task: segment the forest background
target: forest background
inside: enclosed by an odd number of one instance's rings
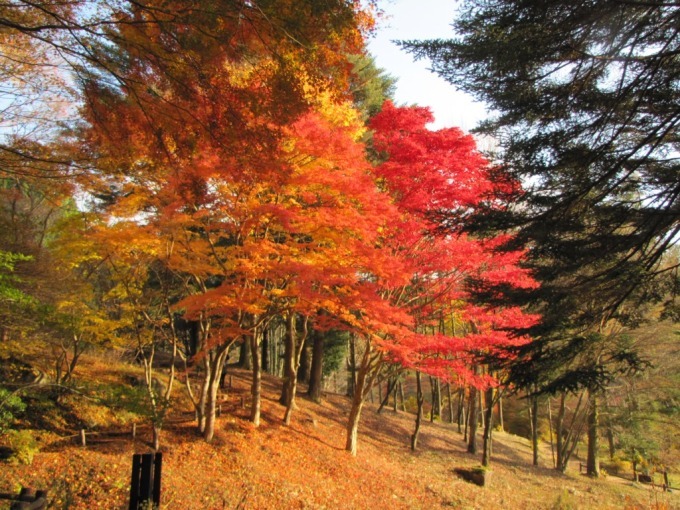
[[[554,467],[563,472],[583,436],[587,444],[586,471],[594,478],[600,476],[600,436],[606,438],[609,460],[630,465],[632,472],[677,469],[678,372],[676,363],[678,188],[676,155],[678,72],[675,62],[677,6],[599,5],[593,10],[556,1],[546,12],[518,2],[465,3],[456,22],[458,39],[402,42],[406,50],[431,60],[435,72],[492,105],[498,113],[477,129],[497,141],[496,153],[482,155],[471,136],[456,128],[428,129],[433,117],[426,108],[393,104],[394,82],[366,52],[366,41],[380,16],[379,3],[262,2],[14,3],[1,7],[2,85],[0,323],[3,382],[0,415],[11,458],[21,458],[37,427],[70,432],[87,423],[81,412],[88,398],[145,417],[153,428],[152,448],[161,449],[163,428],[172,414],[190,408],[203,440],[213,441],[229,363],[251,370],[248,420],[261,423],[263,371],[281,377],[282,423],[292,424],[299,382],[317,402],[341,370],[342,388],[350,398],[344,448],[356,455],[362,409],[377,387],[380,401],[397,400],[405,381],[412,381],[416,425],[409,444],[415,451],[425,414],[442,419],[444,402],[474,454],[482,425],[481,464],[489,466],[494,420],[503,424],[502,401],[520,396],[530,409],[528,424],[513,427],[531,438],[537,464],[541,427],[554,441]],[[79,363],[89,356],[114,357],[144,370],[113,385],[79,377]],[[51,424],[34,422],[46,407],[54,410]],[[556,413],[541,419],[543,404],[555,400]],[[426,404],[423,375],[431,390]]]

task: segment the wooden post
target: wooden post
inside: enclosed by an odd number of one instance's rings
[[[86,434],[85,429],[80,429],[80,438],[81,446],[85,447],[86,445]]]
[[[136,424],[134,421],[132,424],[132,429],[131,431],[133,441],[136,437]]]
[[[245,403],[244,398],[245,397],[241,396],[240,403],[241,409],[245,409]]]

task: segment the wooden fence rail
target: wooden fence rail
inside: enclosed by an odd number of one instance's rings
[[[0,493],[0,499],[9,500],[14,501],[10,507],[10,510],[41,510],[47,508],[47,496],[48,492],[43,490],[37,490],[25,487],[20,490],[18,495],[4,493]]]

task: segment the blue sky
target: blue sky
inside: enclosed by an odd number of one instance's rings
[[[399,79],[395,97],[398,104],[415,104],[431,107],[436,118],[433,128],[455,126],[470,130],[485,117],[485,108],[428,70],[429,62],[425,60],[414,62],[412,56],[402,51],[391,40],[398,40],[441,38],[447,38],[453,34],[451,23],[454,18],[457,2],[453,0],[386,0],[380,3],[385,12],[385,19],[379,21],[377,34],[369,42],[369,50],[376,58],[377,65]]]

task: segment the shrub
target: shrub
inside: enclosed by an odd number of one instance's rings
[[[12,453],[8,460],[9,464],[23,464],[30,465],[32,462],[35,454],[39,452],[39,446],[31,430],[14,430],[8,432],[9,441],[12,449]]]
[[[3,388],[0,388],[0,434],[4,433],[13,423],[16,419],[16,415],[24,411],[26,407],[25,403],[20,399],[18,395],[10,393],[9,391]]]

